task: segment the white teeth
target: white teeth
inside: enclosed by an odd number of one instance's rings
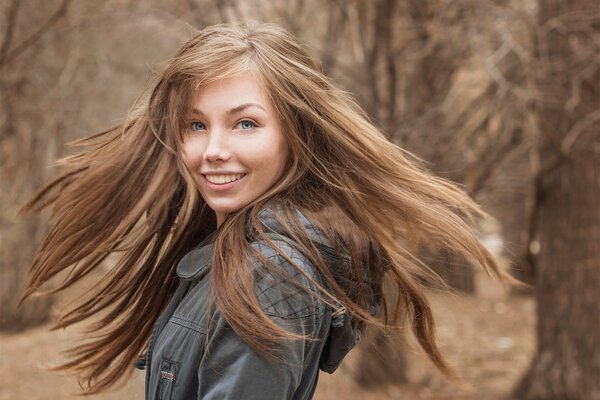
[[[216,184],[223,184],[231,182],[239,179],[245,175],[246,174],[235,174],[233,175],[204,175],[209,182]]]

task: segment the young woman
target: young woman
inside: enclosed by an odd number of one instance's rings
[[[114,254],[118,258],[90,296],[58,321],[59,328],[93,317],[89,341],[75,347],[65,368],[79,372],[91,393],[103,390],[131,371],[134,363],[145,370],[147,399],[310,399],[315,391],[319,370],[331,373],[359,340],[365,324],[388,326],[397,323],[396,316],[406,312],[418,341],[440,370],[453,376],[435,344],[433,318],[419,276],[428,269],[414,254],[420,238],[443,245],[509,282],[476,236],[476,218],[486,214],[456,185],[427,173],[415,158],[387,140],[348,94],[334,86],[300,42],[277,25],[232,24],[207,27],[181,48],[158,77],[148,97],[140,99],[124,124],[81,141],[89,150],[64,160],[66,171],[29,202],[28,210],[52,206],[52,227],[33,260],[31,280],[25,298],[62,270],[70,271],[57,291],[72,285]],[[381,285],[387,280],[392,301],[386,299]]]

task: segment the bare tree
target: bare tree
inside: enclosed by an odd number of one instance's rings
[[[33,300],[17,311],[15,307],[19,299],[19,291],[24,285],[27,274],[26,267],[43,231],[43,219],[39,217],[30,217],[18,222],[17,211],[37,185],[33,177],[45,176],[46,153],[41,150],[49,145],[48,136],[35,135],[31,125],[21,117],[31,105],[32,98],[27,99],[25,94],[31,87],[28,82],[26,73],[28,64],[38,62],[37,51],[44,37],[50,35],[56,24],[66,16],[70,1],[65,0],[34,9],[29,5],[25,5],[19,0],[12,0],[3,11],[4,29],[1,33],[0,58],[0,95],[2,102],[3,121],[0,130],[0,161],[2,186],[0,192],[4,212],[0,221],[0,329],[18,330],[28,326],[47,321],[52,304],[51,298]],[[31,117],[39,123],[43,122],[43,116]],[[27,24],[21,22],[26,19],[37,24]],[[37,96],[31,90],[28,95]]]
[[[538,2],[539,12],[537,47],[538,76],[537,83],[540,96],[536,103],[539,126],[538,164],[535,181],[535,200],[531,221],[532,240],[540,250],[534,260],[536,268],[537,326],[538,348],[530,368],[514,392],[519,399],[600,399],[600,263],[600,164],[598,135],[600,128],[600,7],[595,0],[575,0],[567,1],[545,0]]]
[[[168,54],[189,36],[189,24],[176,13],[190,14],[162,1],[138,3],[130,0],[111,0],[104,2],[72,2],[68,0],[41,2],[12,0],[0,8],[0,195],[3,208],[0,217],[0,329],[21,329],[47,320],[53,303],[51,296],[29,300],[19,309],[15,308],[27,276],[33,253],[46,229],[45,217],[18,214],[18,210],[55,172],[53,161],[64,155],[66,142],[113,125],[115,120],[124,117],[131,101],[140,90],[151,69],[147,66],[165,60]],[[134,47],[124,42],[123,36],[137,43]]]
[[[359,95],[373,119],[387,134],[389,138],[428,161],[434,171],[463,185],[469,193],[482,201],[488,210],[500,218],[518,266],[524,250],[527,206],[531,193],[529,166],[533,121],[529,117],[532,107],[531,91],[532,75],[529,71],[531,39],[530,31],[531,15],[524,10],[526,4],[516,5],[508,1],[482,2],[463,0],[450,2],[436,1],[382,2],[355,2],[349,6],[349,30],[359,32],[348,36],[361,38],[352,46],[362,49],[356,53],[362,57],[353,62],[362,67],[357,71],[340,70],[351,77],[348,86]],[[367,374],[360,372],[357,376],[358,381],[367,386],[402,382],[406,363],[402,356],[401,341],[396,334],[375,331],[370,334],[373,343],[363,347],[359,364],[385,366]],[[475,285],[472,269],[464,260],[456,259],[445,249],[423,249],[423,255],[434,269],[454,288],[469,293],[473,292]],[[527,282],[531,274],[520,274]]]

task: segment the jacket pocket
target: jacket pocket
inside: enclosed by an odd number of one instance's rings
[[[157,390],[157,400],[172,400],[177,376],[178,363],[163,358],[160,364],[160,369],[159,371],[160,377]]]

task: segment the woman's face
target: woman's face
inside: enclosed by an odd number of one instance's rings
[[[255,79],[249,75],[243,74],[220,80],[201,86],[195,95],[182,150],[182,157],[201,195],[209,207],[216,212],[218,226],[222,223],[230,212],[234,212],[253,201],[268,190],[282,176],[288,153],[287,144],[281,129],[279,120],[267,95]]]

